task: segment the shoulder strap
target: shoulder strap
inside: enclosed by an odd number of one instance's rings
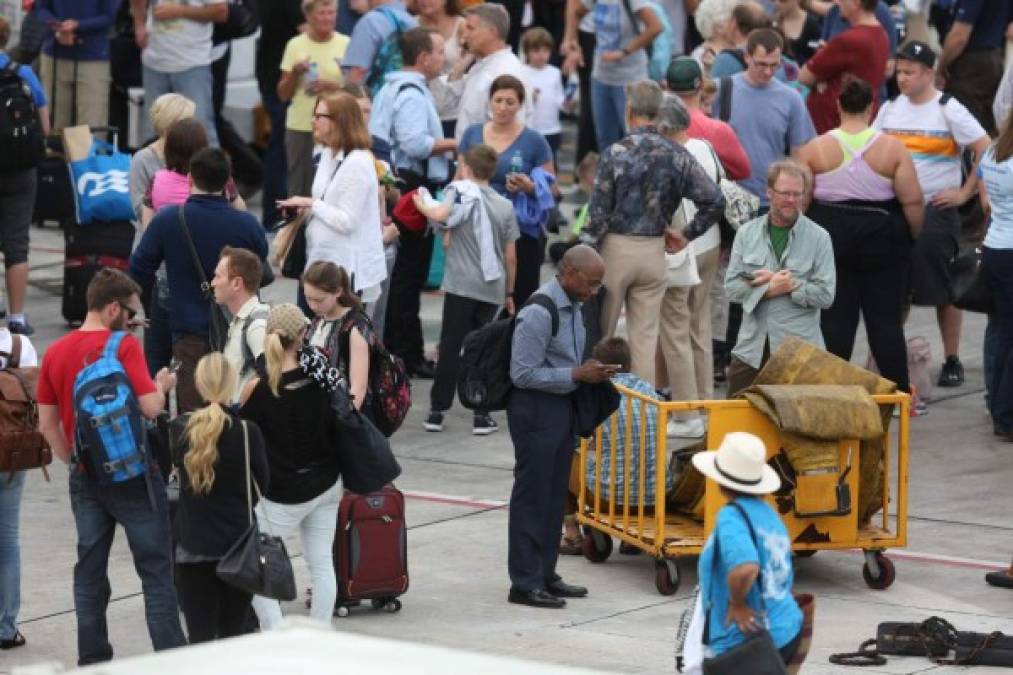
[[[733,89],[733,82],[731,76],[725,76],[721,78],[719,88],[719,118],[721,121],[728,122],[731,115],[731,108]]]
[[[632,8],[631,0],[621,0],[626,13],[633,28],[635,35],[639,36],[641,33],[638,20]]]
[[[206,299],[213,292],[204,271],[189,230],[187,224],[185,216],[185,204],[181,204],[178,208],[178,221],[193,262],[200,284],[201,291]]]
[[[540,293],[534,293],[525,304],[532,304],[540,306],[546,309],[549,313],[551,318],[552,332],[553,338],[557,335],[559,327],[559,318],[558,309],[554,301],[547,295]]]
[[[124,331],[117,331],[112,333],[108,339],[103,351],[103,358],[110,359],[117,359],[117,352],[126,334]]]
[[[411,82],[405,82],[399,86],[395,95],[395,99],[399,95],[406,89],[414,89],[425,95],[425,93],[421,87],[417,83]]]
[[[714,148],[710,142],[701,138],[703,143],[705,143],[716,166],[716,177],[715,182],[720,185],[721,181],[726,178],[726,172]]]
[[[254,525],[251,487],[252,481],[248,429],[246,420],[240,420],[243,433],[245,464],[246,489],[248,509],[248,516],[250,526]]]
[[[944,108],[953,97],[950,93],[946,93],[944,92],[942,96],[939,100],[939,105]]]
[[[12,333],[12,348],[11,353],[8,358],[7,365],[8,368],[18,368],[20,365],[22,350],[22,336],[19,334]]]
[[[736,509],[744,521],[749,531],[751,539],[757,552],[758,560],[760,555],[760,550],[756,534],[749,517],[744,508],[736,501],[733,500],[728,504]],[[758,564],[759,571],[756,582],[759,586],[758,591],[761,603],[766,612],[766,604],[763,597],[762,586],[762,564]]]
[[[255,360],[252,349],[249,345],[248,340],[248,330],[254,320],[265,319],[269,316],[269,312],[264,309],[256,309],[249,314],[244,320],[242,326],[240,343],[241,351],[243,358],[243,372],[247,371],[254,364]]]

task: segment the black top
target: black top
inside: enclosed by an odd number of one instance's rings
[[[271,391],[266,378],[260,380],[240,412],[241,416],[254,422],[264,430],[268,459],[272,481],[265,497],[275,502],[287,504],[298,504],[310,501],[336,484],[340,470],[335,444],[335,417],[330,408],[328,394],[298,368],[282,374],[278,398]]]
[[[203,556],[218,557],[223,556],[249,527],[247,492],[245,484],[245,459],[243,430],[238,417],[229,413],[230,422],[225,427],[218,443],[219,456],[214,465],[215,480],[208,494],[195,494],[191,488],[190,481],[183,459],[189,447],[184,428],[190,415],[181,416],[172,421],[170,432],[173,461],[180,474],[180,498],[173,528],[176,541],[187,552]],[[247,423],[252,476],[262,491],[269,485],[269,472],[262,434],[256,424]],[[258,496],[251,486],[252,504],[256,505]]]
[[[817,51],[822,37],[822,19],[813,12],[806,12],[806,18],[801,32],[798,38],[794,39],[788,38],[789,55],[797,62],[799,66],[803,66]]]
[[[287,42],[298,34],[298,27],[306,21],[302,11],[302,0],[258,0],[261,23],[261,34],[257,44],[256,65],[256,75],[261,91],[275,92],[281,74],[279,68]]]

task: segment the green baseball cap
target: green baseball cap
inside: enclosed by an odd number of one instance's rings
[[[702,68],[695,58],[683,56],[672,61],[667,69],[666,78],[668,88],[672,91],[680,93],[695,92],[701,87],[703,80]]]

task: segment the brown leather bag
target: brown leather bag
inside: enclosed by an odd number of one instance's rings
[[[39,369],[35,367],[21,368],[20,363],[22,348],[22,336],[13,334],[11,353],[0,352],[0,357],[6,358],[6,367],[0,370],[0,473],[9,473],[9,481],[13,480],[14,472],[28,469],[41,468],[47,481],[51,479],[45,467],[52,462],[52,452],[44,436],[38,429],[38,407],[35,398]]]

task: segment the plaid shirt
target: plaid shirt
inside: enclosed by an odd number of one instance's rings
[[[655,455],[657,432],[657,410],[655,406],[645,405],[640,399],[634,398],[632,402],[632,419],[628,420],[627,396],[623,393],[619,409],[613,414],[617,417],[616,478],[616,503],[626,503],[624,499],[624,467],[627,450],[624,446],[627,423],[632,427],[632,447],[628,449],[632,463],[630,467],[630,498],[628,502],[631,506],[639,503],[640,433],[641,415],[646,414],[646,438],[647,450],[645,460],[645,505],[653,505],[655,501]],[[609,498],[611,477],[612,421],[611,417],[602,426],[602,463],[600,475],[602,504]],[[612,378],[612,382],[651,398],[656,398],[656,392],[650,384],[632,373],[620,373]],[[588,490],[593,493],[595,477],[595,461],[594,444],[589,447],[589,457],[586,480]],[[667,483],[671,483],[671,476],[667,476]]]

